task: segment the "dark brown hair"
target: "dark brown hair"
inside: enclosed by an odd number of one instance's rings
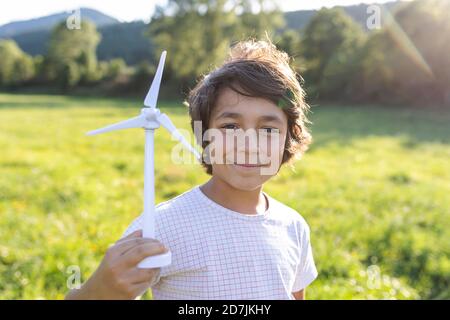
[[[202,141],[203,134],[209,127],[210,116],[214,108],[221,89],[227,87],[243,95],[247,96],[263,98],[271,101],[278,105],[286,114],[288,121],[288,129],[282,163],[292,162],[293,159],[298,158],[306,151],[312,139],[306,125],[309,121],[306,116],[309,107],[305,101],[305,94],[295,72],[289,65],[289,57],[287,53],[279,50],[270,41],[261,41],[250,40],[239,42],[232,47],[228,57],[223,64],[201,79],[188,95],[187,103],[191,120],[191,126],[194,131],[194,121],[202,121],[202,136],[196,136],[196,140],[200,143],[203,149],[208,145],[208,141]],[[212,166],[202,161],[208,174],[212,174]]]

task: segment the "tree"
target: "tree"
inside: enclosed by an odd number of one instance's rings
[[[386,53],[395,45],[390,41],[386,41],[385,34],[385,30],[380,30],[372,33],[360,51],[360,57],[357,61],[357,75],[354,77],[351,85],[352,89],[352,99],[356,100],[377,101],[389,99],[392,100],[394,96],[392,92],[394,85],[394,78],[395,70],[389,65]]]
[[[151,80],[154,76],[156,71],[154,66],[146,61],[143,61],[135,67],[135,71],[129,85],[128,91],[132,92],[136,92],[140,94],[145,94],[148,90]]]
[[[296,58],[301,56],[301,41],[300,32],[292,29],[288,29],[277,35],[276,40],[276,46],[280,49],[288,53],[290,57]]]
[[[110,80],[114,80],[115,79],[120,75],[124,73],[127,67],[127,66],[125,62],[122,58],[111,59],[107,64],[107,69],[105,74],[104,75],[105,78]]]
[[[167,69],[169,78],[181,83],[184,88],[192,84],[196,78],[222,62],[225,58],[229,48],[233,41],[242,39],[249,36],[261,36],[266,31],[270,32],[277,24],[277,15],[273,10],[266,13],[265,9],[271,1],[258,1],[261,10],[255,14],[252,11],[251,0],[236,0],[232,1],[222,0],[211,1],[201,0],[169,0],[166,6],[157,8],[150,24],[149,34],[156,48],[155,53],[158,58],[162,50],[168,50]]]
[[[45,63],[47,72],[47,76],[50,81],[57,81],[61,80],[60,73],[73,74],[69,77],[72,81],[60,83],[64,88],[69,82],[71,86],[78,84],[73,83],[74,79],[88,83],[99,79],[97,66],[96,49],[100,39],[100,35],[97,31],[95,25],[87,21],[81,21],[81,29],[68,29],[65,23],[61,23],[56,26],[52,32],[49,43],[48,52]],[[80,76],[75,76],[76,73]]]
[[[303,32],[302,43],[302,52],[307,64],[307,70],[305,73],[305,81],[314,89],[325,95],[332,96],[340,93],[351,80],[354,60],[365,39],[364,33],[360,26],[355,22],[340,8],[333,8],[331,9],[323,8],[313,17]]]
[[[324,96],[330,98],[339,98],[341,99],[352,98],[354,91],[353,84],[358,75],[358,69],[362,55],[362,49],[365,41],[362,36],[359,41],[355,41],[352,46],[343,46],[339,48],[332,54],[324,68],[321,78],[318,84],[318,91]]]
[[[19,85],[32,78],[35,74],[33,59],[22,51],[13,40],[0,40],[0,86],[14,86]]]
[[[450,97],[450,40],[450,21],[447,16],[450,11],[450,2],[443,0],[423,0],[402,4],[394,14],[394,19],[387,25],[385,36],[386,41],[390,41],[394,45],[386,53],[389,65],[396,69],[394,81],[397,86],[397,93],[411,101],[417,100],[443,102]]]
[[[168,49],[167,69],[169,73],[174,75],[176,79],[186,85],[195,78],[209,69],[211,65],[217,63],[224,58],[230,42],[229,37],[225,35],[227,28],[232,26],[233,15],[224,11],[225,1],[221,0],[209,3],[205,1],[194,1],[170,0],[166,7],[158,7],[152,19],[150,26],[150,36],[158,49],[154,52],[158,57],[163,49]],[[168,14],[174,10],[173,14]]]
[[[59,74],[58,75],[57,79],[60,84],[62,89],[65,90],[71,89],[77,85],[81,77],[80,68],[79,70],[79,65],[73,61],[66,61],[61,65],[61,69]]]
[[[422,0],[400,4],[388,18],[383,29],[371,35],[364,48],[359,70],[360,77],[355,84],[362,97],[393,102],[437,102],[441,103],[450,102],[450,36],[450,23],[446,13],[450,11],[450,3],[442,0]]]
[[[239,19],[238,20],[237,34],[236,35],[238,40],[246,37],[263,38],[268,34],[285,26],[283,14],[279,9],[274,1],[266,0],[257,0],[255,1],[238,1],[237,5],[234,11],[238,14]]]

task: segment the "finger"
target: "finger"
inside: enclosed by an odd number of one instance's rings
[[[129,239],[128,241],[124,242],[119,245],[117,250],[121,253],[118,254],[121,256],[125,254],[132,249],[137,246],[145,244],[159,243],[159,241],[155,239],[149,238],[136,238],[134,239]]]
[[[130,239],[127,241],[118,244],[111,248],[111,250],[113,254],[113,256],[119,259],[129,251],[135,247],[146,243],[154,243],[157,241],[153,239],[136,238],[134,239]]]
[[[162,243],[158,242],[151,243],[147,243],[141,244],[136,246],[130,250],[123,256],[125,260],[124,260],[128,266],[134,266],[145,258],[147,257],[164,253],[168,251]]]
[[[133,271],[130,275],[130,282],[137,285],[145,283],[149,283],[151,282],[159,276],[161,269],[162,268],[155,268],[147,269],[149,268],[144,269],[142,268],[134,267]]]
[[[122,251],[126,249],[122,247],[123,244],[132,242],[142,238],[142,230],[137,230],[122,238],[117,241],[109,246],[108,251],[109,254],[113,257],[115,257],[120,256]]]
[[[142,236],[142,229],[140,229],[133,232],[125,237],[122,238],[115,242],[115,244],[117,244],[128,241],[129,240],[135,238],[141,238]]]

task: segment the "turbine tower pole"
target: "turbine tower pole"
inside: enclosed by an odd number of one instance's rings
[[[154,169],[154,129],[145,128],[145,141],[144,174],[144,191],[143,195],[144,199],[143,231],[143,238],[155,238],[155,191],[154,184],[155,180]]]

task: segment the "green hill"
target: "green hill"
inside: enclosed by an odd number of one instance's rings
[[[141,21],[127,23],[119,23],[98,28],[102,38],[97,50],[97,55],[100,60],[107,60],[118,57],[123,58],[129,64],[135,64],[152,56],[152,47],[149,38],[144,36],[144,32],[148,25]],[[12,37],[25,52],[32,55],[44,54],[47,49],[47,42],[50,36],[50,30],[42,30],[40,31],[30,32],[17,35]]]
[[[58,23],[67,19],[74,11],[69,11],[67,12],[61,12],[50,15],[28,20],[18,21],[13,22],[0,26],[0,38],[4,38],[13,37],[21,34],[40,31],[49,31]],[[98,27],[119,23],[119,20],[116,19],[96,10],[88,8],[80,8],[80,15],[85,19],[92,21]]]
[[[81,8],[81,16],[90,20],[96,24],[102,36],[102,39],[97,50],[97,55],[100,60],[108,60],[112,58],[122,58],[130,65],[136,64],[152,56],[152,48],[151,41],[143,34],[147,28],[147,24],[142,21],[138,21],[129,23],[121,23],[117,20],[93,9]],[[57,23],[68,17],[69,13],[61,13],[26,21],[14,22],[0,27],[0,38],[11,38],[16,41],[22,50],[32,55],[44,54],[46,51],[47,41],[49,38],[51,28]],[[285,29],[289,29],[300,30],[304,28],[317,11],[315,10],[301,10],[297,11],[287,12],[284,15],[286,23]],[[367,10],[368,4],[355,5],[342,7],[348,14],[364,28],[366,28]],[[399,1],[395,1],[384,4],[385,9],[391,10]]]

